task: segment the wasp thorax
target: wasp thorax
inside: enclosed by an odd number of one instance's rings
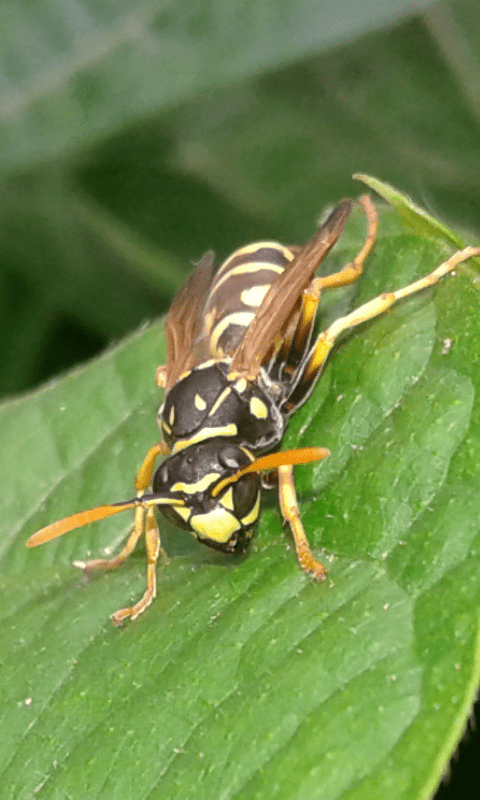
[[[230,444],[218,437],[189,447],[167,458],[156,472],[153,481],[153,491],[155,495],[167,494],[182,501],[182,506],[160,506],[162,513],[170,520],[193,533],[201,541],[215,548],[230,552],[244,549],[258,517],[260,498],[260,476],[256,473],[249,473],[226,485],[218,494],[214,493],[215,488],[220,482],[233,475],[252,462],[253,458],[245,448]]]
[[[158,412],[158,420],[165,440],[174,454],[207,439],[220,437],[246,445],[253,452],[264,452],[276,446],[282,437],[285,424],[273,398],[275,386],[263,385],[263,381],[250,382],[243,378],[235,379],[228,375],[229,362],[207,362],[198,366],[185,375],[171,388]]]

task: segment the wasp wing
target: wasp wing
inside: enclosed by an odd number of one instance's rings
[[[232,353],[231,372],[245,374],[252,380],[258,374],[260,367],[275,341],[278,332],[284,330],[302,292],[308,284],[313,274],[338,239],[344,228],[353,207],[353,200],[343,200],[336,207],[326,221],[306,244],[300,248],[293,259],[276,282],[271,286],[237,349]]]
[[[182,374],[193,366],[195,361],[194,348],[202,330],[202,312],[205,296],[211,283],[214,269],[214,255],[213,251],[208,251],[196,265],[195,269],[175,295],[166,318],[165,328],[167,344],[166,384],[167,392]]]

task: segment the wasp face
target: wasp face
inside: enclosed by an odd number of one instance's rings
[[[242,551],[246,547],[259,513],[261,483],[258,473],[249,473],[232,482],[215,494],[215,487],[221,482],[252,462],[253,458],[246,449],[226,442],[219,437],[189,447],[167,458],[155,473],[152,487],[155,496],[164,494],[182,501],[182,506],[160,506],[162,513],[170,520],[193,533],[196,538],[210,546],[226,552]]]

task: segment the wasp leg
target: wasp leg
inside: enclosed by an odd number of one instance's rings
[[[141,506],[135,509],[135,518],[134,527],[125,545],[117,556],[109,559],[94,559],[86,562],[78,560],[73,563],[76,567],[83,570],[86,575],[89,575],[98,569],[111,570],[121,565],[133,551],[137,543],[143,532],[144,510]]]
[[[147,590],[145,594],[149,597],[147,601],[135,615],[136,616],[152,601],[155,595],[155,564],[161,551],[166,561],[166,555],[160,546],[160,540],[155,518],[155,508],[150,508],[146,511],[144,507],[138,506],[135,510],[134,527],[125,545],[118,555],[109,559],[95,559],[87,562],[79,561],[74,562],[74,565],[80,568],[88,575],[97,569],[110,570],[120,566],[133,551],[142,534],[145,533],[148,563],[147,572]],[[166,455],[170,452],[165,442],[160,442],[148,451],[137,473],[135,481],[135,488],[139,497],[151,485],[156,457],[162,454]],[[145,600],[145,596],[133,609],[123,609],[112,615],[112,622],[117,625],[126,617],[131,615],[136,608]],[[153,569],[153,581],[151,575]]]
[[[311,552],[300,517],[293,476],[293,467],[289,465],[278,467],[279,483],[279,496],[281,512],[284,519],[290,526],[294,539],[299,562],[303,570],[314,578],[320,580],[325,580],[327,573],[326,568],[319,562],[315,560]]]
[[[156,520],[154,507],[147,508],[145,523],[145,537],[147,553],[147,588],[143,596],[134,606],[121,609],[111,615],[112,623],[116,626],[120,625],[125,619],[130,617],[133,620],[141,614],[152,602],[156,596],[156,563],[161,551],[159,532]]]
[[[454,270],[458,265],[471,257],[480,255],[480,248],[468,247],[455,253],[428,275],[405,287],[394,292],[384,293],[361,306],[351,313],[337,320],[324,332],[320,334],[314,346],[305,368],[302,382],[309,384],[315,380],[338,336],[345,331],[382,314],[392,307],[397,301],[434,285],[443,277]]]
[[[95,559],[87,562],[81,561],[74,562],[74,565],[83,570],[87,575],[98,569],[111,570],[121,565],[133,551],[139,539],[144,531],[144,523],[145,509],[139,505],[135,510],[135,516],[134,527],[124,547],[117,556],[110,559]],[[162,442],[149,449],[138,471],[135,482],[135,489],[140,496],[146,488],[150,486],[152,479],[155,459],[161,454],[168,454],[169,451],[166,443]]]
[[[156,374],[156,384],[159,388],[164,389],[166,388],[166,365],[162,365],[157,367]]]
[[[138,494],[142,493],[151,485],[156,458],[160,455],[168,455],[170,451],[166,443],[162,441],[150,448],[140,466],[135,479],[135,488]]]
[[[319,289],[338,288],[356,282],[363,272],[363,266],[375,243],[378,224],[378,212],[367,194],[359,198],[359,202],[364,209],[367,220],[367,232],[364,243],[360,251],[352,262],[348,264],[339,271],[335,273],[314,279],[312,283],[318,282]]]
[[[367,232],[363,246],[353,261],[337,272],[327,276],[314,278],[303,293],[299,316],[295,331],[290,340],[286,338],[277,359],[284,359],[283,377],[290,374],[295,382],[295,370],[301,362],[309,345],[322,292],[324,289],[337,288],[356,282],[362,274],[364,264],[374,245],[378,226],[378,215],[375,207],[366,194],[359,199],[367,217]]]

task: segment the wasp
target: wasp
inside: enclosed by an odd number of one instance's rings
[[[157,369],[156,383],[166,394],[157,416],[164,439],[147,452],[135,479],[135,498],[86,510],[46,526],[28,538],[27,546],[34,547],[88,523],[131,509],[135,512],[133,530],[117,557],[74,563],[88,574],[99,568],[108,570],[123,564],[143,534],[145,538],[147,557],[147,587],[141,599],[132,606],[116,611],[111,618],[116,626],[128,618],[133,620],[147,608],[156,596],[156,565],[161,549],[156,509],[206,545],[228,553],[245,551],[259,516],[261,488],[272,484],[272,475],[261,478],[263,472],[272,473],[278,484],[280,512],[292,531],[300,567],[315,579],[325,580],[326,568],[314,558],[302,525],[293,478],[293,465],[323,459],[330,451],[320,447],[279,450],[288,420],[307,401],[335,342],[342,333],[387,311],[397,301],[433,285],[467,258],[480,254],[480,248],[469,247],[457,252],[427,276],[399,290],[382,294],[336,321],[315,337],[315,319],[322,292],[356,282],[375,243],[378,221],[377,210],[367,195],[358,199],[366,214],[367,232],[362,248],[352,262],[333,274],[317,278],[314,273],[342,233],[354,204],[350,199],[341,201],[311,239],[304,246],[286,246],[270,241],[257,242],[235,251],[215,272],[213,252],[206,252],[175,296],[166,318],[167,364]],[[155,471],[155,463],[158,456],[166,457]]]

